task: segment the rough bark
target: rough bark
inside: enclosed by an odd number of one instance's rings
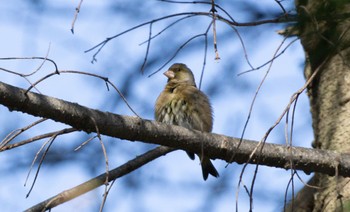
[[[316,70],[320,69],[319,72],[309,89],[309,93],[315,138],[314,145],[315,148],[331,150],[344,153],[350,153],[350,47],[350,0],[298,0],[296,4],[299,20],[298,25],[300,38],[308,59],[305,75],[307,77]],[[331,177],[317,173],[311,181],[314,185],[319,187],[319,189],[310,189],[304,188],[298,195],[294,204],[294,211],[346,211],[345,205],[350,199],[350,179],[337,176]]]

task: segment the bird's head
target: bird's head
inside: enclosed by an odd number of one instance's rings
[[[164,71],[164,75],[168,78],[168,84],[169,82],[174,83],[187,83],[195,86],[195,81],[194,76],[192,72],[185,64],[179,63],[174,63],[165,73]]]

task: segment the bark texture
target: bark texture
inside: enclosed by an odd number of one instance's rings
[[[350,177],[350,155],[346,154],[341,154],[330,151],[297,147],[291,147],[269,143],[262,144],[261,142],[244,139],[240,143],[240,138],[234,138],[217,134],[197,131],[179,126],[173,125],[142,119],[138,117],[124,116],[92,109],[80,105],[44,95],[31,92],[0,82],[0,103],[12,110],[16,110],[36,116],[43,117],[72,126],[74,130],[81,130],[88,133],[91,132],[131,141],[141,141],[147,143],[157,144],[174,148],[181,149],[199,154],[202,152],[207,156],[213,159],[218,158],[230,163],[235,162],[241,164],[246,162],[280,168],[289,169],[292,162],[294,169],[302,170],[307,173],[318,172],[333,176],[335,172],[332,161],[339,161],[339,175],[346,177]],[[28,143],[27,141],[7,144],[6,141],[0,143],[0,152],[12,149]],[[251,152],[255,152],[254,156]]]
[[[309,88],[308,92],[310,99],[311,109],[315,139],[314,144],[315,148],[331,150],[344,153],[350,153],[350,47],[350,0],[296,0],[296,6],[299,18],[298,26],[299,30],[301,42],[307,55],[307,66],[304,71],[306,77],[318,70],[317,76]],[[293,206],[294,211],[346,211],[346,206],[350,199],[350,179],[336,176],[332,177],[316,173],[313,179],[309,180],[320,189],[311,189],[305,188],[298,194]],[[337,161],[334,161],[334,167],[336,171],[338,167]]]

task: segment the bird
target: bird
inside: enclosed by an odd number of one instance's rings
[[[211,132],[213,125],[213,118],[211,105],[207,96],[197,88],[192,71],[183,63],[175,63],[165,72],[163,73],[168,79],[165,87],[158,97],[155,104],[155,117],[156,121],[168,124],[181,126],[190,129],[198,130],[204,132]],[[209,158],[202,154],[198,154],[201,162],[203,179],[206,181],[210,173],[214,177],[219,177],[219,174],[212,163]],[[193,161],[195,157],[195,153],[187,152],[188,155]]]

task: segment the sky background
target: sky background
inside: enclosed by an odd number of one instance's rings
[[[144,73],[139,72],[145,56],[147,45],[139,45],[149,37],[149,24],[109,41],[97,56],[97,61],[91,64],[92,56],[97,51],[84,52],[105,39],[139,24],[171,14],[197,11],[208,12],[211,6],[199,4],[175,4],[149,0],[121,1],[84,1],[76,22],[74,35],[70,30],[76,7],[80,1],[39,0],[25,1],[15,0],[10,3],[0,0],[1,39],[0,58],[46,56],[55,61],[60,70],[72,70],[92,73],[107,77],[121,90],[134,110],[144,119],[153,119],[153,108],[155,100],[165,85],[166,79],[162,74],[172,63],[179,62],[187,64],[193,71],[198,85],[203,65],[204,49],[204,38],[198,38],[184,47],[174,59],[157,73],[149,77],[169,60],[180,46],[190,38],[205,31],[212,19],[203,16],[189,18],[174,25],[151,42],[148,60]],[[234,29],[221,22],[217,22],[217,37],[218,49],[221,59],[217,62],[214,57],[212,29],[208,34],[208,49],[201,89],[211,98],[214,114],[214,125],[213,132],[240,138],[256,90],[266,72],[270,71],[256,99],[245,135],[246,139],[261,140],[266,132],[276,121],[288,103],[292,94],[304,85],[303,69],[304,55],[299,40],[295,41],[273,63],[271,69],[266,66],[242,75],[237,74],[251,69],[245,57],[245,53],[254,67],[258,67],[270,60],[281,45],[283,50],[296,38],[285,39],[275,32],[287,26],[270,24],[253,27],[237,27],[246,48],[245,52]],[[220,174],[220,178],[203,181],[198,159],[191,161],[183,151],[176,151],[146,165],[133,173],[118,179],[110,191],[104,211],[234,211],[236,206],[236,194],[239,190],[239,211],[247,211],[249,207],[249,198],[242,188],[237,188],[242,165],[232,164],[225,168],[226,162],[215,159],[214,164]],[[53,144],[44,162],[33,190],[26,199],[37,168],[37,162],[31,173],[26,187],[24,182],[36,153],[47,140],[43,140],[11,150],[0,153],[0,203],[0,211],[21,211],[62,191],[89,180],[105,171],[105,161],[99,141],[95,139],[78,151],[73,150],[93,135],[80,132],[59,137]],[[37,89],[43,94],[73,102],[95,109],[126,115],[134,115],[114,90],[108,91],[103,80],[77,74],[63,74],[51,77],[38,85]],[[260,166],[254,189],[254,211],[280,211],[283,206],[285,192],[290,176],[290,171],[268,167]],[[238,22],[270,19],[281,13],[281,8],[272,0],[259,1],[237,1],[217,1]],[[103,141],[107,150],[110,168],[115,168],[155,146],[138,142],[130,142],[103,136]],[[297,103],[292,143],[296,146],[310,147],[313,136],[307,95],[303,93]],[[1,140],[12,131],[30,124],[40,118],[17,112],[12,112],[0,105],[0,132]],[[57,211],[98,211],[104,191],[102,187],[53,209]],[[0,67],[23,73],[33,72],[41,64],[41,60],[0,60]],[[15,142],[45,133],[69,127],[63,124],[47,121],[20,135]],[[21,77],[0,71],[0,81],[26,89],[30,84]],[[266,142],[284,144],[285,118],[270,134]],[[46,63],[39,71],[28,78],[32,83],[55,70],[52,64]],[[156,34],[178,18],[155,22],[152,26],[152,35]],[[248,166],[243,179],[244,183],[250,186],[255,166]],[[281,1],[288,12],[293,12],[293,1]],[[303,183],[295,179],[295,190],[301,189]],[[311,177],[299,172],[305,182]]]

